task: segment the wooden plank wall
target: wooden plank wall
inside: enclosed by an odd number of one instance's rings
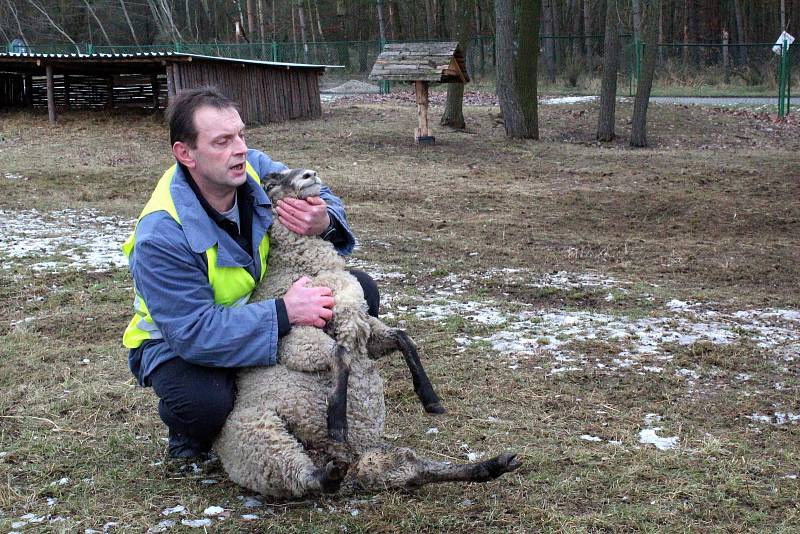
[[[168,66],[168,82],[171,94],[190,88],[212,85],[239,103],[242,120],[248,124],[264,124],[302,118],[320,118],[321,114],[318,73],[311,69],[290,69],[248,64],[207,62],[195,60],[187,63],[174,63]]]
[[[114,75],[113,79],[107,76],[70,75],[56,74],[54,78],[54,94],[56,106],[63,109],[103,109],[109,107],[109,89],[113,86],[113,107],[136,107],[152,109],[154,101],[152,81],[151,75]],[[47,108],[46,76],[34,76],[32,80],[32,105],[36,108]],[[162,110],[167,105],[166,79],[164,75],[159,75],[159,106]],[[67,107],[67,93],[69,97],[69,104]]]
[[[0,73],[0,108],[7,107],[19,107],[25,105],[25,96],[24,75],[13,73]]]

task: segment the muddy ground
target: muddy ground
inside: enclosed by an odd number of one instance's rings
[[[541,141],[506,139],[496,106],[467,106],[467,132],[434,127],[436,147],[414,146],[415,108],[400,100],[380,101],[368,97],[327,102],[322,119],[250,128],[247,143],[292,166],[314,168],[343,200],[361,244],[350,262],[373,273],[381,285],[384,320],[406,327],[415,338],[450,413],[433,419],[420,411],[400,360],[381,362],[387,385],[387,438],[434,457],[465,461],[515,449],[526,465],[494,483],[283,503],[256,498],[228,481],[218,465],[179,465],[164,459],[166,431],[157,419],[153,392],[133,386],[119,338],[131,312],[130,280],[117,248],[169,160],[166,130],[158,116],[67,113],[51,128],[44,117],[0,111],[0,259],[0,293],[6,312],[0,320],[0,524],[6,531],[181,530],[204,518],[214,531],[459,531],[793,531],[800,526],[798,477],[800,321],[800,125],[762,113],[655,104],[650,109],[650,149],[628,148],[630,101],[619,104],[616,142],[595,143],[597,103],[540,106]],[[225,511],[203,515],[211,505]]]

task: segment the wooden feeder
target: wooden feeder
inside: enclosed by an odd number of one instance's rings
[[[415,143],[420,144],[434,144],[435,138],[431,135],[428,122],[429,86],[430,82],[447,83],[467,83],[469,80],[466,69],[464,55],[457,42],[424,42],[422,43],[405,43],[387,44],[377,59],[368,79],[375,81],[388,81],[414,83],[415,89],[419,124],[415,132]]]

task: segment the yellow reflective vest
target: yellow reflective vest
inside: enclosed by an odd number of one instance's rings
[[[240,306],[246,304],[257,283],[244,267],[222,267],[217,265],[217,243],[206,250],[209,283],[213,290],[215,304],[227,306]],[[163,337],[150,315],[145,301],[134,288],[134,314],[123,335],[123,344],[128,348],[137,348],[146,340],[159,339]],[[146,215],[159,211],[165,211],[180,225],[181,223],[169,189],[177,168],[177,164],[169,168],[159,180],[153,193],[137,219],[137,225]],[[265,234],[258,248],[262,268],[259,280],[263,279],[266,272],[267,259],[269,248],[269,237]],[[122,246],[123,251],[129,259],[134,250],[136,229]],[[247,161],[246,166],[247,174],[260,184],[260,179],[251,164]]]

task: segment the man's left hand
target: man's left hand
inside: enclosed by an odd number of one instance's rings
[[[276,209],[280,222],[293,232],[305,236],[317,236],[324,232],[330,224],[330,218],[325,201],[317,196],[304,199],[290,198],[283,199],[278,202]]]

